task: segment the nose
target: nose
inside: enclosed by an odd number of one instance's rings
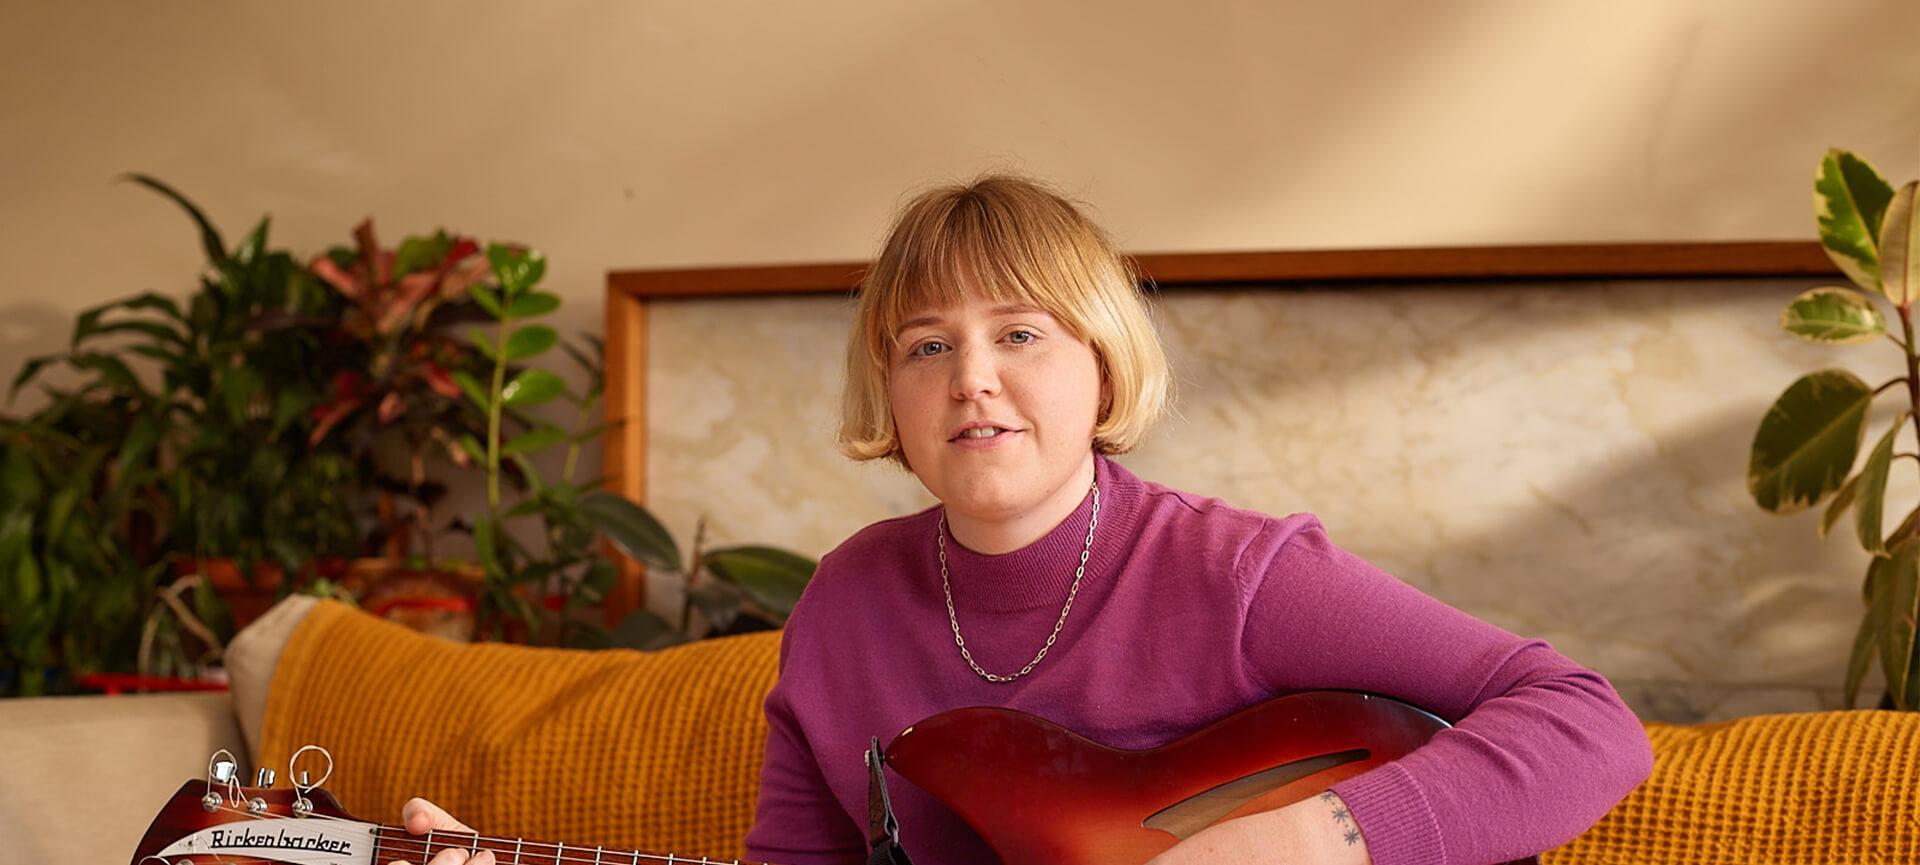
[[[1000,386],[995,358],[990,351],[970,347],[956,350],[956,362],[953,366],[952,393],[954,399],[964,401],[993,396],[998,393]]]

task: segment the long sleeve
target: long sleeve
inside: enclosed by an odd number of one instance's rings
[[[1273,692],[1334,687],[1381,693],[1426,708],[1456,724],[1403,758],[1342,782],[1333,788],[1346,802],[1376,865],[1471,865],[1509,861],[1556,846],[1587,829],[1650,774],[1652,754],[1642,726],[1603,677],[1561,655],[1543,641],[1525,639],[1451,608],[1332,544],[1316,519],[1300,516],[1268,522],[1242,552],[1237,566],[1248,606],[1242,640],[1245,657]]]
[[[749,860],[787,865],[850,865],[866,861],[866,840],[836,800],[800,727],[789,696],[794,683],[787,675],[787,659],[796,633],[791,621],[781,649],[782,676],[765,700],[764,709],[769,725],[765,760],[762,767],[754,823],[745,840]]]

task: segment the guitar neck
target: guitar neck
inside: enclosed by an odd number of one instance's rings
[[[451,848],[473,851],[487,850],[493,852],[499,865],[769,865],[741,860],[653,853],[643,851],[582,846],[446,830],[433,830],[421,835],[411,834],[402,827],[381,825],[374,828],[374,865],[382,865],[395,860],[405,860],[420,865],[430,860],[435,853]]]

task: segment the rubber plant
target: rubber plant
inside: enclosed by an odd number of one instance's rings
[[[1920,434],[1920,354],[1914,340],[1914,300],[1920,296],[1920,216],[1914,181],[1895,190],[1867,161],[1847,151],[1829,150],[1815,172],[1814,199],[1821,245],[1852,285],[1818,287],[1794,297],[1780,317],[1782,329],[1800,339],[1823,344],[1891,343],[1903,353],[1905,374],[1875,385],[1844,369],[1825,369],[1802,376],[1784,391],[1762,419],[1753,440],[1748,477],[1749,489],[1761,508],[1784,515],[1827,503],[1816,526],[1822,539],[1852,510],[1854,536],[1870,557],[1863,582],[1864,611],[1850,654],[1844,680],[1846,706],[1854,706],[1869,668],[1877,661],[1887,688],[1882,707],[1920,711],[1920,659],[1916,658],[1916,623],[1920,618],[1920,506],[1910,510],[1891,532],[1885,531],[1887,481],[1897,460],[1909,459],[1920,467],[1920,453],[1899,448],[1909,425]],[[1854,472],[1876,397],[1898,392],[1901,409]],[[1899,333],[1890,328],[1881,306],[1890,306]]]
[[[459,370],[452,374],[458,386],[487,416],[486,440],[464,435],[460,443],[487,471],[487,508],[472,524],[475,547],[487,579],[478,622],[485,636],[499,636],[507,619],[527,627],[530,641],[577,646],[618,646],[653,649],[685,642],[698,635],[763,629],[782,625],[817,563],[790,551],[764,546],[735,546],[701,551],[699,539],[686,559],[660,521],[639,504],[600,489],[599,481],[575,482],[580,448],[605,430],[591,421],[605,385],[600,343],[589,339],[591,352],[564,345],[589,382],[586,393],[574,394],[559,375],[529,363],[561,343],[552,327],[535,321],[560,307],[558,296],[537,289],[547,264],[540,252],[494,243],[485,252],[498,285],[476,282],[468,287],[474,299],[495,321],[475,335],[474,345],[492,362],[487,384]],[[677,625],[648,610],[633,611],[611,631],[576,613],[599,605],[613,588],[619,571],[605,549],[607,543],[656,571],[678,577],[686,587]],[[546,422],[529,411],[560,399],[573,409],[571,430]],[[534,462],[537,454],[563,445],[566,449],[559,480],[547,481]],[[519,487],[518,501],[509,505],[501,487],[504,480]],[[531,524],[531,530],[514,531],[509,523]],[[697,606],[705,623],[695,623],[691,614]],[[508,421],[520,430],[507,438]]]

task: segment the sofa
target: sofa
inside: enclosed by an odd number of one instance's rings
[[[0,700],[0,835],[10,860],[25,862],[124,862],[155,813],[184,780],[205,777],[208,755],[225,747],[244,765],[276,767],[284,787],[289,757],[304,744],[324,744],[336,763],[326,785],[356,817],[392,823],[406,797],[427,794],[488,833],[727,858],[740,856],[766,731],[758,703],[776,675],[778,633],[745,634],[657,652],[579,652],[504,645],[462,645],[426,637],[337,604],[290,598],[237,637],[228,651],[231,693]],[[1585,835],[1541,857],[1547,865],[1579,863],[1920,863],[1920,714],[1860,710],[1758,716],[1705,725],[1646,724],[1657,762],[1651,779]],[[310,751],[299,768],[321,772]]]

